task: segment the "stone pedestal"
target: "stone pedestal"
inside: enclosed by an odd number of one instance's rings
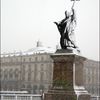
[[[44,93],[44,100],[90,100],[90,96],[86,90],[84,89],[83,82],[83,69],[84,65],[83,64],[86,59],[86,58],[83,57],[75,54],[73,53],[56,53],[52,55],[51,54],[51,59],[52,57],[54,65],[53,74],[53,78],[52,89],[51,89],[46,93]]]

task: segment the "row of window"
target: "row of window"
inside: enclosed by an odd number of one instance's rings
[[[45,71],[38,71],[40,72],[35,71],[31,71],[30,67],[29,69],[26,73],[25,69],[22,70],[20,74],[20,71],[17,69],[14,70],[10,69],[12,70],[7,70],[7,69],[3,71],[1,69],[2,72],[0,74],[0,79],[3,80],[10,80],[8,81],[12,80],[10,81],[14,80],[16,81],[17,80],[21,80],[30,81],[34,80],[35,81],[41,81],[48,80],[48,78],[51,79],[51,77],[50,73],[49,73]]]
[[[18,80],[19,76],[19,72],[21,72],[17,69],[13,70],[14,69],[7,70],[9,69],[5,69],[4,72],[1,68],[0,70],[0,78],[5,80],[8,79],[12,79],[13,78]]]
[[[92,69],[91,67],[89,68],[84,68],[84,70],[86,74],[91,74],[89,75],[96,74],[94,75],[99,74],[99,68]]]
[[[26,58],[19,56],[21,57],[16,58],[16,57],[2,58],[1,57],[1,61],[2,63],[9,62],[22,62],[20,61],[25,62],[38,61],[45,61],[46,59],[46,62],[48,58],[49,60],[48,56],[40,56],[36,57],[38,56],[32,57],[26,57]]]
[[[99,70],[96,69],[94,70],[86,68],[85,67],[84,71],[83,75],[84,73],[84,78],[86,85],[87,83],[90,84],[97,83],[99,80]]]

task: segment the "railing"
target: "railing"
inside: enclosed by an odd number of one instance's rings
[[[91,96],[91,100],[100,100],[100,96]]]
[[[42,95],[41,95],[35,94],[37,95],[29,94],[0,94],[0,100],[42,100]]]
[[[27,93],[28,95],[28,91],[0,91],[0,94],[26,94]]]

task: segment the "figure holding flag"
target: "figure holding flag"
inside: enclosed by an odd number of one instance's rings
[[[73,9],[75,2],[75,0],[74,0],[71,10],[71,12],[65,11],[65,18],[58,23],[59,22],[53,22],[57,25],[58,31],[59,31],[61,36],[60,40],[60,44],[62,49],[67,49],[67,47],[71,47],[76,48],[76,47],[73,41],[71,40],[70,35],[72,35],[74,31],[75,25],[76,27],[76,23],[75,10]]]

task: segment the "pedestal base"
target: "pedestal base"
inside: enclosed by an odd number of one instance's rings
[[[84,93],[80,92],[81,93],[76,93],[73,91],[65,91],[61,90],[63,91],[59,90],[61,91],[57,90],[52,90],[47,93],[44,93],[44,100],[90,100],[90,95],[88,93]]]
[[[90,100],[90,96],[86,90],[84,89],[83,82],[83,73],[84,61],[87,59],[83,57],[75,54],[70,52],[73,52],[70,50],[64,51],[63,49],[63,52],[68,52],[66,53],[58,53],[51,55],[51,57],[53,60],[54,67],[53,70],[53,78],[52,89],[49,90],[48,93],[44,93],[44,100]],[[58,50],[60,51],[56,51],[58,52],[62,52],[62,50]]]
[[[77,100],[77,95],[73,92],[68,91],[70,92],[60,91],[54,90],[56,91],[51,91],[50,93],[50,91],[47,93],[45,93],[44,98],[44,100]]]

